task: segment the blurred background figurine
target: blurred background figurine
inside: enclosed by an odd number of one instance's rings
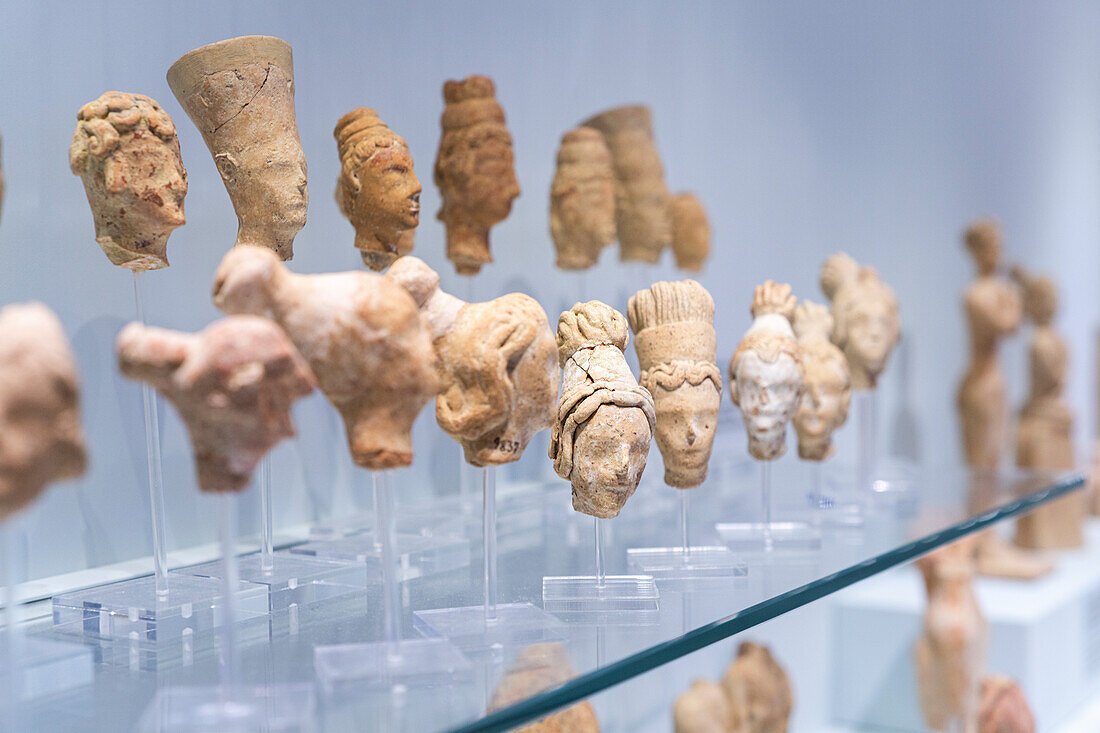
[[[602,250],[615,241],[615,185],[611,154],[603,137],[597,130],[589,127],[578,127],[566,133],[562,138],[557,155],[557,165],[551,189],[550,228],[556,251],[556,267],[567,270],[583,270],[591,267],[597,263]]]

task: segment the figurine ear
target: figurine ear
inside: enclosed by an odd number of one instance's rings
[[[729,382],[730,397],[734,405],[740,408],[739,397],[736,378],[731,375]]]
[[[227,184],[235,180],[239,167],[238,163],[229,153],[220,153],[214,156],[216,165],[223,180]]]

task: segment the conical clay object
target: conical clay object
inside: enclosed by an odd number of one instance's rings
[[[700,272],[710,253],[712,236],[711,229],[703,204],[694,193],[680,193],[672,198],[671,206],[672,228],[672,245],[677,267],[693,272]]]
[[[254,468],[275,444],[295,434],[289,411],[294,401],[309,394],[315,386],[312,372],[280,327],[270,320],[254,316],[233,316],[217,321],[195,335],[132,323],[123,329],[116,342],[122,374],[150,384],[176,407],[191,436],[199,487],[204,492],[242,492],[249,484]]]
[[[563,135],[557,157],[557,166],[551,190],[550,223],[551,233],[555,246],[557,267],[567,270],[581,270],[590,268],[597,263],[601,250],[615,241],[615,182],[611,154],[601,133],[592,128],[579,127]]]
[[[281,325],[313,371],[322,392],[342,415],[353,460],[356,464],[372,471],[407,466],[412,462],[411,426],[422,408],[439,391],[431,336],[413,299],[401,286],[378,274],[363,271],[302,276],[290,272],[273,252],[261,247],[245,246],[232,249],[224,258],[215,276],[214,302],[224,313],[264,315]]]
[[[247,244],[269,247],[283,260],[293,259],[293,239],[305,224],[308,205],[307,168],[296,125],[292,48],[283,40],[268,36],[244,36],[214,43],[191,51],[177,60],[167,72],[167,81],[177,99],[202,134],[228,192],[239,222],[236,245]]]
[[[644,469],[655,426],[654,402],[650,392],[638,384],[630,370],[623,353],[628,341],[627,320],[611,307],[598,301],[577,304],[560,316],[557,329],[559,362],[563,368],[562,385],[549,453],[558,475],[571,481],[573,509],[598,518],[615,518],[636,489]]]
[[[795,310],[792,326],[800,348],[803,372],[804,391],[793,421],[798,437],[799,457],[806,460],[823,461],[835,452],[831,434],[845,423],[848,415],[851,383],[848,363],[843,353],[830,340],[834,320],[825,306],[805,300]]]
[[[900,323],[897,301],[892,289],[883,282],[873,268],[860,265],[843,252],[828,258],[823,266],[820,278],[821,289],[831,303],[834,322],[832,340],[844,353],[849,363],[853,390],[873,389],[900,337]]]
[[[145,95],[120,92],[108,92],[81,108],[69,153],[70,170],[82,179],[95,224],[96,241],[113,264],[136,271],[154,270],[168,266],[167,241],[172,231],[185,223],[184,202],[188,186],[175,127],[169,115],[153,100]]]
[[[518,461],[532,436],[553,425],[560,378],[555,339],[544,310],[533,298],[521,293],[511,293],[484,303],[467,303],[439,289],[439,275],[419,258],[409,256],[398,259],[385,275],[405,288],[413,296],[431,330],[439,365],[440,393],[436,400],[436,417],[441,428],[463,446],[466,461],[475,466],[499,465]]]

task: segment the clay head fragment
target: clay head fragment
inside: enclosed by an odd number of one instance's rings
[[[711,228],[703,205],[696,195],[691,193],[680,193],[673,197],[671,203],[672,231],[672,246],[677,268],[699,273],[710,252],[711,240]]]
[[[396,257],[412,252],[415,229],[419,222],[421,185],[413,169],[413,160],[406,142],[383,123],[373,109],[359,107],[341,117],[334,131],[341,163],[336,192],[336,199],[341,212],[349,219],[356,231],[355,245],[367,266],[376,271],[385,270]]]
[[[245,246],[232,249],[224,258],[215,275],[214,302],[224,313],[264,315],[281,325],[313,371],[321,391],[342,415],[353,460],[357,465],[374,470],[409,466],[412,461],[411,427],[421,409],[439,390],[430,334],[413,299],[401,286],[378,274],[363,271],[302,276],[290,272],[273,252],[259,247]]]
[[[447,80],[443,89],[445,108],[441,118],[442,134],[435,164],[434,178],[442,196],[442,205],[437,218],[446,225],[447,255],[459,274],[472,275],[480,271],[482,265],[492,261],[489,246],[489,229],[509,216],[513,200],[521,193],[514,169],[512,139],[506,126],[503,109],[496,100],[494,84],[489,77],[474,75],[462,81]]]
[[[821,461],[831,456],[835,450],[832,440],[832,433],[844,424],[847,418],[850,400],[850,373],[846,357],[830,340],[834,321],[826,306],[804,300],[795,310],[792,326],[800,348],[803,371],[804,391],[793,421],[799,439],[799,457],[803,459]]]
[[[846,254],[841,253],[829,257],[824,264],[820,279],[822,290],[831,303],[834,321],[833,342],[844,352],[850,367],[853,389],[858,390],[874,388],[900,335],[900,324],[896,298],[891,288],[881,281],[873,268],[861,266]]]
[[[185,223],[184,200],[188,186],[175,127],[169,115],[153,100],[145,95],[120,92],[108,92],[81,108],[69,153],[70,169],[82,178],[94,221],[97,242],[112,263],[136,271],[152,270],[169,266],[166,248],[170,233]]]
[[[650,263],[658,263],[662,251],[672,243],[671,199],[664,180],[662,164],[654,139],[650,109],[641,105],[614,108],[595,116],[581,124],[601,131],[612,154],[615,178],[616,224],[620,247],[620,258],[624,261],[635,260]]]
[[[800,405],[803,391],[803,380],[800,350],[790,323],[797,302],[788,285],[769,281],[756,288],[751,309],[754,321],[739,344],[729,364],[730,391],[732,402],[740,408],[748,435],[749,455],[758,460],[775,460],[786,452],[786,426]]]
[[[502,678],[493,694],[488,707],[490,712],[505,708],[540,693],[563,684],[576,677],[576,673],[561,642],[550,642],[530,645],[521,650],[507,673]],[[600,728],[592,704],[588,701],[583,701],[555,713],[534,723],[514,729],[514,733],[599,733]]]
[[[700,485],[705,479],[716,430],[721,398],[721,376],[716,363],[716,334],[713,326],[714,302],[703,286],[691,279],[678,282],[659,282],[629,298],[627,314],[630,326],[635,335],[635,346],[641,370],[640,382],[653,396],[656,414],[656,441],[664,460],[666,484],[677,488],[689,488]]]
[[[726,695],[732,714],[732,726],[729,730],[739,733],[786,733],[793,704],[793,696],[788,678],[784,670],[776,661],[768,648],[751,642],[744,642],[739,645],[737,656],[727,669],[721,683]]]
[[[61,324],[47,307],[39,303],[11,304],[0,309],[0,522],[33,502],[50,482],[81,476],[86,466],[86,456],[78,406],[79,390],[75,363]]]
[[[176,407],[191,436],[199,487],[202,491],[219,493],[245,490],[255,467],[276,443],[295,434],[289,411],[294,401],[311,393],[315,381],[308,366],[281,328],[270,320],[254,316],[233,316],[217,321],[195,335],[131,323],[120,332],[117,342],[120,369],[125,376],[151,384]]]
[[[202,134],[228,192],[239,222],[236,244],[250,244],[269,247],[284,260],[292,259],[294,237],[305,226],[308,201],[306,160],[299,140],[294,101],[294,79],[291,47],[282,39],[266,36],[244,36],[214,43],[191,51],[177,60],[167,72],[167,81],[177,99]]]
[[[563,369],[562,388],[552,433],[549,454],[558,475],[571,481],[573,509],[598,518],[614,518],[636,489],[644,469],[655,425],[654,403],[649,391],[638,384],[630,370],[623,353],[628,341],[626,319],[614,309],[598,301],[576,304],[559,317],[557,332],[559,362]]]
[[[1035,733],[1035,722],[1025,696],[1019,686],[1011,679],[1002,675],[988,675],[982,681],[981,686],[977,733]]]
[[[440,427],[463,446],[466,461],[475,466],[500,465],[518,460],[533,434],[553,426],[560,377],[555,338],[549,327],[544,309],[532,297],[514,292],[484,303],[467,303],[440,290],[438,274],[417,257],[400,257],[385,275],[405,288],[417,303],[431,331],[438,360],[440,392],[436,399],[436,416]]]
[[[611,154],[601,133],[593,128],[579,127],[563,135],[557,156],[557,166],[551,190],[550,227],[556,250],[556,266],[562,269],[577,270],[590,268],[597,263],[601,250],[615,240],[615,188]]]
[[[719,684],[709,680],[698,679],[693,681],[691,687],[677,698],[673,707],[673,717],[674,733],[733,733],[733,715],[723,687]]]

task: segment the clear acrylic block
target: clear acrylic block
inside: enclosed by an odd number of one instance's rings
[[[139,724],[139,730],[145,733],[276,733],[306,733],[316,730],[316,701],[312,686],[307,684],[292,685],[252,686],[206,686],[162,688],[146,709]]]
[[[414,613],[414,627],[426,636],[446,638],[462,651],[468,653],[482,652],[496,648],[523,646],[534,643],[565,640],[567,627],[561,620],[530,603],[495,604],[493,614],[488,616],[485,605],[419,611]]]
[[[358,643],[320,646],[314,648],[314,668],[318,680],[326,691],[333,692],[345,686],[356,688],[385,688],[397,684],[409,686],[418,685],[454,684],[472,678],[473,669],[468,659],[453,645],[445,639],[432,638],[428,639],[410,639],[393,642]]]
[[[399,533],[396,537],[395,554],[398,567],[397,581],[402,582],[470,566],[470,542],[462,537],[449,535],[439,536],[427,536]],[[381,578],[381,545],[375,543],[375,533],[365,532],[356,535],[334,540],[309,542],[290,548],[290,553],[327,560],[346,563],[366,564],[367,578],[374,580]]]
[[[653,577],[646,575],[610,575],[600,578],[595,576],[543,577],[543,605],[546,611],[571,621],[614,622],[617,618],[623,621],[656,620],[659,609],[659,593]]]
[[[746,563],[728,548],[723,546],[692,546],[692,547],[632,548],[627,549],[628,566],[641,574],[651,576],[657,581],[706,581],[721,582],[746,577],[748,572]]]
[[[736,552],[813,552],[821,549],[822,534],[820,529],[803,522],[784,521],[767,523],[757,522],[735,523],[718,523],[714,527],[727,547]]]

